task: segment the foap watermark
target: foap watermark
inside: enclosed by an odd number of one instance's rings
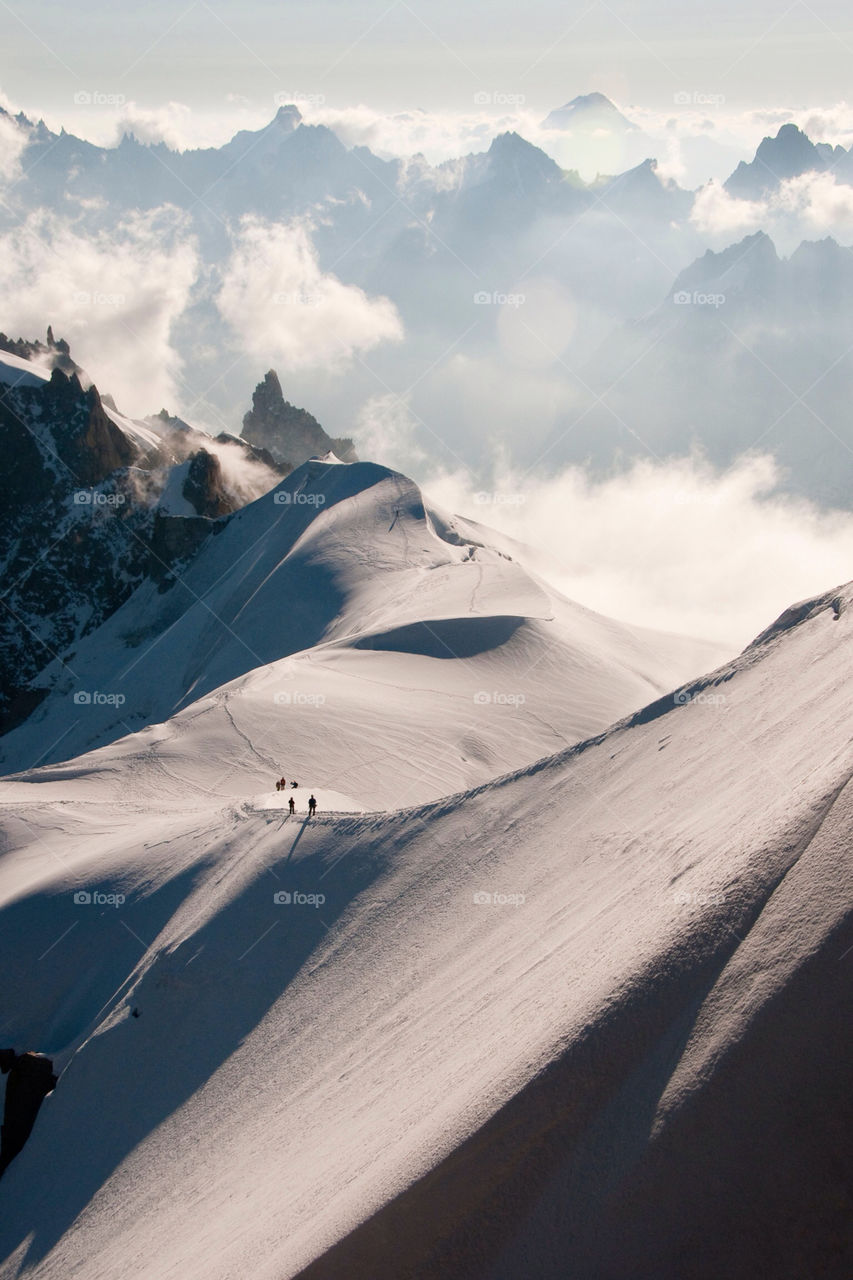
[[[117,693],[106,693],[98,691],[79,690],[73,694],[73,703],[78,706],[109,706],[120,707],[124,705],[126,701],[125,695]]]
[[[312,506],[317,507],[323,506],[326,500],[325,495],[321,493],[292,492],[280,490],[273,492],[273,500],[275,504],[280,505]]]
[[[318,693],[310,693],[295,691],[278,691],[273,696],[273,702],[277,705],[299,705],[320,707],[326,703],[325,695]]]
[[[526,698],[523,693],[478,691],[473,698],[474,703],[478,705],[500,705],[518,707],[526,703]]]
[[[524,905],[527,897],[522,893],[505,893],[480,891],[473,894],[473,901],[475,905],[510,906],[517,906]]]
[[[691,291],[681,290],[675,292],[673,296],[674,305],[685,305],[708,306],[718,308],[724,305],[727,297],[721,293],[707,293],[695,290]]]
[[[273,895],[273,902],[277,905],[311,906],[317,909],[325,903],[326,899],[322,893],[306,893],[295,891],[276,891]]]
[[[523,106],[526,102],[526,95],[522,93],[513,93],[500,90],[486,91],[480,90],[473,95],[473,101],[475,105],[482,106],[494,105],[501,106]]]
[[[124,306],[127,300],[126,294],[115,292],[77,290],[72,296],[72,302],[75,307],[107,307],[115,309]]]
[[[510,293],[495,291],[478,291],[473,296],[474,305],[492,305],[516,308],[524,304],[527,297],[521,293]]]
[[[324,302],[323,294],[297,290],[274,293],[272,300],[274,305],[281,306],[319,307]]]
[[[118,893],[107,893],[97,890],[79,890],[74,892],[73,899],[75,905],[111,906],[118,908],[125,903],[126,899],[125,895]]]
[[[320,107],[325,104],[326,98],[324,94],[315,92],[306,92],[298,89],[277,91],[274,95],[274,104],[278,107],[294,105],[301,103],[311,107]]]
[[[482,491],[475,494],[473,499],[476,505],[522,505],[526,500],[526,495],[518,492],[490,492]]]
[[[672,895],[672,900],[675,905],[693,907],[720,906],[725,904],[727,896],[721,891],[699,891],[677,890]]]
[[[83,489],[74,491],[73,498],[74,505],[108,508],[116,508],[124,505],[126,501],[126,495],[122,493],[106,493],[96,490]]]
[[[687,690],[681,690],[673,695],[673,701],[675,705],[692,705],[697,704],[701,705],[722,706],[726,704],[726,695],[719,693],[712,693],[704,691],[694,692]]]
[[[99,90],[77,90],[73,96],[73,101],[76,106],[119,107],[124,106],[127,101],[126,94],[106,92]]]
[[[674,105],[679,106],[709,107],[725,105],[726,100],[725,95],[718,93],[709,93],[698,91],[680,91],[673,94]]]

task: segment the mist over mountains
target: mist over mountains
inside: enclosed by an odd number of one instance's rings
[[[851,740],[853,499],[853,154],[785,121],[745,159],[700,122],[679,154],[600,92],[507,125],[451,159],[368,146],[345,111],[337,128],[308,121],[286,94],[273,120],[214,147],[175,149],[144,131],[106,147],[0,109],[0,1065],[0,1277],[4,1280],[566,1280],[847,1280],[853,1270]],[[480,90],[474,104],[500,106],[501,93]]]
[[[544,474],[569,463],[608,469],[636,458],[676,458],[698,450],[719,466],[752,449],[768,453],[780,463],[780,486],[826,507],[849,505],[849,369],[843,287],[853,226],[850,151],[809,140],[794,124],[785,125],[722,183],[687,191],[659,173],[652,155],[625,172],[585,181],[514,132],[497,136],[486,151],[433,165],[422,157],[380,158],[364,146],[347,147],[327,126],[305,124],[296,105],[282,105],[267,128],[239,133],[223,147],[181,152],[128,137],[108,149],[8,114],[0,118],[10,151],[0,222],[9,328],[38,333],[47,319],[70,339],[83,364],[137,416],[153,411],[150,395],[213,431],[234,430],[262,370],[274,366],[335,437],[406,440],[413,461],[424,447],[437,464],[487,475],[499,451]],[[601,94],[575,99],[552,113],[551,126],[574,137],[606,127],[632,137],[642,133]],[[802,340],[799,306],[817,321]],[[166,277],[168,289],[152,290],[152,279]]]

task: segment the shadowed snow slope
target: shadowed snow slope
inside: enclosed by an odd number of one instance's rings
[[[76,761],[75,771],[109,772],[123,793],[148,791],[159,803],[195,784],[200,795],[249,796],[281,773],[344,791],[368,807],[401,807],[476,784],[588,736],[722,658],[721,647],[620,625],[566,600],[529,574],[514,557],[516,547],[498,535],[429,508],[415,483],[374,463],[342,464],[329,457],[300,466],[272,492],[234,515],[206,545],[186,572],[165,591],[149,581],[93,633],[43,673],[52,692],[21,727],[0,740],[0,764],[6,773],[74,757],[122,737],[115,749]],[[41,784],[68,773],[50,767],[34,775]]]
[[[216,809],[190,786],[158,807],[147,793],[117,801],[111,770],[126,770],[123,743],[50,783],[2,782],[0,971],[5,1041],[49,1053],[62,1073],[27,1146],[0,1182],[0,1276],[232,1280],[470,1277],[623,1280],[850,1275],[850,993],[853,947],[850,858],[853,613],[849,588],[797,613],[728,666],[585,743],[466,793],[388,815],[329,812],[289,819],[258,795]],[[169,725],[175,772],[187,723]]]

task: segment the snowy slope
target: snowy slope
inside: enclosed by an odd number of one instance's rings
[[[36,387],[49,379],[49,373],[39,366],[30,361],[5,351],[0,350],[0,384],[7,386],[19,386]]]
[[[100,627],[44,673],[53,691],[27,722],[0,742],[3,772],[69,758],[161,721],[169,726],[127,739],[105,765],[95,756],[84,765],[96,773],[121,766],[120,786],[170,792],[170,759],[180,758],[178,795],[192,775],[200,788],[231,796],[249,795],[283,771],[352,794],[368,807],[401,806],[470,786],[586,737],[721,658],[720,647],[618,625],[560,597],[522,567],[505,539],[432,508],[412,480],[372,463],[343,464],[330,459],[306,463],[266,495],[232,517],[168,591],[150,580]]]
[[[849,587],[800,611],[731,664],[587,743],[469,792],[385,816],[322,812],[312,825],[282,817],[256,797],[216,808],[190,784],[161,807],[131,791],[117,804],[114,779],[128,776],[119,743],[102,751],[97,777],[90,765],[0,784],[2,819],[0,969],[6,1040],[53,1054],[64,1073],[27,1146],[0,1184],[0,1276],[285,1280],[319,1260],[310,1277],[595,1276],[609,1280],[850,1274],[846,1239],[850,1031],[840,1012],[850,993],[853,923],[850,864],[852,591]],[[121,905],[74,904],[74,892],[124,895]],[[819,1216],[797,1181],[802,1167],[821,1207]],[[818,1075],[822,1087],[801,1097],[795,1086]]]

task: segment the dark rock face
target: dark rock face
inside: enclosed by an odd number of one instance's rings
[[[188,473],[182,489],[184,498],[192,505],[199,516],[214,518],[228,514],[234,509],[234,503],[226,492],[223,483],[222,469],[218,458],[206,450],[202,449],[192,456]]]
[[[76,371],[67,376],[55,367],[49,381],[36,385],[0,386],[0,454],[7,464],[0,470],[0,691],[0,733],[9,732],[36,708],[46,692],[35,682],[40,671],[118,609],[147,576],[163,582],[174,562],[197,550],[223,512],[233,510],[235,503],[225,495],[218,460],[201,449],[190,464],[188,498],[206,519],[167,522],[173,529],[162,528],[155,507],[157,493],[175,459],[164,449],[149,456],[108,417],[95,386],[84,390]]]
[[[283,476],[287,475],[294,469],[289,463],[276,461],[267,449],[251,443],[242,437],[235,436],[225,432],[221,432],[216,438],[216,443],[237,445],[242,448],[245,455],[252,460],[259,462]]]
[[[54,1075],[52,1061],[43,1055],[29,1051],[19,1055],[10,1049],[0,1051],[0,1070],[8,1076],[2,1130],[0,1134],[0,1177],[13,1158],[21,1151],[30,1135],[43,1100],[56,1086],[58,1078]]]
[[[202,516],[196,517],[172,517],[159,512],[155,515],[150,535],[150,559],[148,571],[152,579],[159,584],[160,590],[164,591],[174,584],[181,566],[186,565],[199,550],[208,537],[222,529],[223,524]]]
[[[44,405],[43,412],[58,424],[54,435],[58,456],[81,486],[99,485],[113,472],[134,462],[138,452],[124,434],[105,413],[96,387],[92,386],[84,393],[76,373],[67,378],[59,369],[54,369],[50,380],[42,394]]]
[[[251,444],[268,451],[278,463],[287,463],[289,470],[311,457],[332,451],[345,462],[358,461],[351,438],[331,438],[316,419],[304,409],[295,407],[284,399],[280,382],[275,370],[269,370],[253,394],[253,407],[245,416],[243,422],[243,438]]]
[[[55,340],[51,325],[47,327],[46,344],[38,340],[33,341],[21,338],[12,339],[0,331],[0,349],[25,360],[44,360],[53,368],[60,368],[65,374],[77,373],[78,377],[83,375],[83,371],[71,358],[69,344],[63,339]]]
[[[36,365],[39,373],[0,387],[0,591],[0,736],[18,726],[36,710],[57,676],[44,670],[72,669],[75,643],[106,621],[147,580],[167,592],[207,539],[221,530],[229,516],[263,489],[265,469],[269,488],[292,468],[275,460],[268,450],[235,436],[221,435],[216,450],[208,436],[163,411],[148,421],[154,433],[126,430],[111,418],[104,399],[71,358],[67,343],[57,342],[49,329],[47,344],[0,336],[0,349]],[[297,423],[289,439],[305,441],[304,456],[350,442],[331,442],[309,413],[285,405],[275,374],[270,394],[256,398],[261,420],[276,439],[275,422],[290,418]],[[179,492],[188,505],[173,515],[169,505]],[[41,380],[47,362],[54,364],[49,379]],[[251,465],[247,482],[240,456]]]

